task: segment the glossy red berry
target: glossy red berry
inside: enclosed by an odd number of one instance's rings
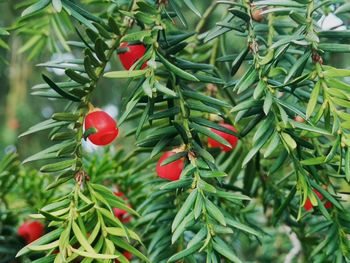
[[[129,260],[133,259],[132,258],[132,254],[130,252],[126,251],[122,254]]]
[[[310,211],[313,207],[313,206],[309,198],[308,198],[305,203],[304,205],[304,209],[307,211]]]
[[[143,57],[146,51],[146,47],[142,44],[130,44],[126,42],[122,42],[119,47],[122,48],[128,48],[128,51],[124,52],[118,54],[120,60],[122,64],[126,70],[129,70],[132,66],[134,64],[140,59]],[[141,67],[141,69],[143,69],[147,66],[147,62],[145,62]]]
[[[310,211],[313,207],[313,206],[310,199],[308,197],[304,205],[304,209],[307,211]],[[323,195],[319,192],[317,190],[313,189],[313,191],[317,196],[320,200],[323,200]],[[324,205],[326,209],[329,209],[333,207],[331,206],[333,206],[331,202],[327,201],[326,201]]]
[[[130,252],[126,251],[124,252],[123,253],[124,257],[128,259],[129,260],[131,260],[133,256],[132,255]],[[120,261],[116,259],[115,262],[116,263],[120,263]]]
[[[44,225],[41,223],[37,221],[25,221],[18,229],[18,235],[22,237],[25,241],[27,245],[28,244],[36,240],[41,237],[44,233]]]
[[[113,208],[113,210],[115,217],[117,217],[121,222],[125,223],[129,223],[131,220],[132,219],[130,214],[126,211],[118,208]],[[124,195],[124,193],[120,192],[114,192],[114,195],[121,197],[126,201],[128,200]]]
[[[228,142],[231,144],[231,147],[226,146],[215,140],[209,137],[208,139],[208,143],[210,148],[220,148],[224,151],[227,152],[232,150],[236,147],[238,140],[238,139],[236,136],[211,128],[211,131],[215,133],[226,140]],[[232,131],[237,132],[237,130],[231,125],[225,123],[221,123],[220,126],[224,127]]]
[[[117,136],[119,131],[118,130],[116,122],[110,115],[103,111],[93,111],[86,115],[84,126],[85,131],[91,128],[95,128],[96,132],[88,136],[88,138],[93,144],[101,146],[107,145],[111,143]]]
[[[324,205],[326,209],[329,209],[333,207],[333,204],[329,201],[327,201]]]
[[[183,159],[179,159],[171,163],[161,166],[161,164],[163,161],[176,154],[176,152],[170,151],[168,151],[163,154],[160,158],[157,164],[156,169],[157,175],[161,178],[166,179],[172,181],[178,180],[184,167],[184,161]]]

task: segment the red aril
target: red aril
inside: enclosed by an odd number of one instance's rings
[[[37,221],[25,221],[18,229],[18,234],[25,240],[26,244],[32,243],[34,241],[41,237],[44,233],[44,225],[41,223]]]
[[[121,62],[125,69],[128,70],[140,59],[145,55],[146,49],[145,45],[141,44],[130,44],[126,42],[122,42],[119,47],[120,48],[127,48],[128,50],[124,52],[119,53],[118,55]],[[141,69],[143,69],[147,66],[147,62],[145,62],[141,67]]]
[[[308,197],[304,205],[304,209],[307,211],[310,211],[313,207],[313,206],[310,199]]]
[[[179,179],[184,166],[184,161],[182,158],[175,161],[171,163],[161,166],[161,164],[163,161],[176,154],[176,152],[172,151],[168,151],[163,154],[160,158],[157,164],[156,169],[157,175],[161,178],[166,179],[172,181],[174,181]]]
[[[125,223],[129,223],[131,220],[132,219],[130,214],[126,211],[118,208],[113,208],[113,210],[115,217],[117,217],[121,222]],[[114,192],[114,195],[121,197],[126,201],[129,200],[125,197],[124,193],[120,192]],[[130,205],[129,206],[130,208]]]
[[[218,130],[211,128],[211,131],[215,133],[224,139],[231,144],[231,147],[229,147],[209,137],[208,140],[208,144],[210,148],[220,148],[224,151],[227,152],[232,150],[236,147],[238,140],[239,139],[235,136]],[[237,132],[237,131],[232,125],[224,123],[221,123],[220,126],[224,127],[232,131]]]
[[[312,204],[310,199],[308,197],[304,205],[304,209],[307,211],[309,211],[313,208],[313,204]],[[324,198],[322,194],[315,189],[313,189],[313,191],[317,196],[320,200],[323,200]],[[330,201],[326,201],[324,205],[326,209],[329,209],[333,207],[333,205]]]
[[[85,118],[84,127],[86,131],[91,128],[97,129],[95,133],[89,135],[88,138],[93,144],[100,146],[104,146],[110,144],[117,136],[119,131],[118,130],[116,122],[112,117],[105,112],[100,110],[96,110],[98,111],[93,111],[87,114]]]
[[[131,252],[125,251],[123,252],[123,256],[129,260],[133,259],[132,258],[132,254],[130,253]],[[116,263],[120,263],[120,261],[116,259],[115,262]]]

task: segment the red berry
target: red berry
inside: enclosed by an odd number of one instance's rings
[[[236,136],[211,128],[211,131],[215,133],[224,139],[231,144],[231,147],[226,146],[215,140],[209,137],[208,139],[208,143],[210,148],[220,148],[224,151],[227,152],[232,150],[236,147],[238,140],[238,139]],[[237,133],[237,130],[231,125],[224,123],[223,123],[219,125]]]
[[[44,233],[44,225],[41,223],[37,221],[25,221],[18,229],[18,234],[26,241],[26,245],[27,244],[31,243],[41,237]]]
[[[113,210],[115,217],[117,217],[121,222],[125,223],[129,223],[131,221],[131,217],[128,213],[127,211],[117,208],[113,208]],[[123,197],[123,199],[127,201],[127,199],[128,198],[124,197],[124,193],[120,192],[114,192],[114,196],[115,195],[119,197]]]
[[[86,116],[84,125],[85,131],[90,128],[94,128],[98,131],[88,136],[88,138],[93,144],[101,146],[107,145],[113,141],[117,136],[119,131],[118,130],[116,122],[112,117],[105,112],[100,110],[91,112]]]
[[[307,211],[310,211],[313,207],[313,206],[310,199],[308,197],[304,205],[304,209]]]
[[[324,205],[326,209],[332,208],[333,204],[329,201],[326,201]],[[313,189],[313,190],[317,195],[320,200],[323,200],[324,198],[322,194],[317,191],[318,190]]]
[[[327,201],[324,205],[326,209],[329,209],[333,207],[333,204],[329,201]]]
[[[113,210],[115,217],[117,217],[121,222],[125,223],[129,223],[131,220],[131,216],[124,210],[117,208],[113,208]]]
[[[163,154],[160,158],[157,164],[156,169],[157,175],[161,178],[166,179],[172,181],[178,180],[179,179],[184,166],[184,161],[183,159],[179,159],[171,163],[161,166],[161,164],[163,161],[176,154],[176,152],[170,151],[168,151]]]
[[[313,191],[317,196],[321,201],[323,199],[323,195],[315,189],[313,189]]]
[[[308,197],[304,205],[304,207],[306,211],[310,211],[313,207],[313,206],[310,199]],[[320,200],[323,200],[323,195],[315,189],[313,189],[313,191],[317,196]],[[333,204],[331,202],[327,201],[326,202],[324,205],[326,209],[328,209],[332,208]]]
[[[122,199],[127,199],[125,198],[124,195],[124,193],[119,191],[117,192],[118,191],[114,192],[114,195],[119,197],[124,197],[124,198]]]
[[[133,259],[132,258],[132,254],[130,252],[126,251],[122,254],[129,260]]]
[[[142,44],[130,44],[126,42],[122,42],[119,47],[122,48],[128,48],[128,51],[121,53],[118,54],[120,60],[125,69],[128,70],[140,59],[143,57],[146,51],[146,47]],[[147,66],[147,62],[145,62],[141,67],[141,69],[143,69]]]
[[[126,251],[124,252],[123,253],[124,257],[125,257],[129,260],[131,260],[133,256],[132,255],[130,252]],[[116,263],[120,263],[120,261],[116,259],[115,262]]]

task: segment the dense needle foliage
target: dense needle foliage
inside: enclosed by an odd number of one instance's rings
[[[24,11],[14,25],[0,30],[0,47],[7,48],[6,34],[19,34],[25,41],[19,52],[25,52],[28,59],[36,59],[43,50],[73,52],[76,58],[64,58],[40,63],[43,82],[32,87],[31,94],[60,103],[60,110],[21,134],[19,140],[47,132],[51,145],[26,158],[23,163],[38,162],[39,170],[30,170],[30,165],[20,165],[16,154],[7,154],[0,164],[0,248],[1,262],[12,262],[16,254],[19,262],[129,262],[126,251],[132,253],[134,262],[350,262],[350,218],[347,187],[350,180],[350,69],[339,68],[336,57],[350,52],[349,3],[345,0],[328,1],[318,0],[206,1],[204,10],[200,11],[195,0],[125,0],[105,1],[38,0],[23,2],[17,7]],[[90,131],[83,130],[85,116],[96,106],[95,93],[106,78],[112,84],[103,91],[104,96],[109,96],[109,89],[117,89],[122,98],[121,113],[116,119],[119,131],[118,140],[128,140],[123,144],[108,146],[102,151],[91,153],[83,147]],[[24,247],[15,228],[28,214],[46,224],[46,235]],[[159,158],[167,151],[176,151],[157,166],[164,166],[183,161],[184,166],[179,180],[167,181],[158,177],[155,171]],[[132,49],[121,42],[144,47],[143,56],[129,69],[117,70],[111,62]],[[27,210],[19,216],[11,204],[15,194],[23,198]],[[130,217],[124,221],[113,214],[114,209],[126,211]],[[337,25],[329,27],[324,22],[331,16],[337,21]],[[64,76],[54,75],[52,69],[64,69]],[[193,16],[196,23],[188,23],[188,16]],[[239,139],[232,148],[232,135]],[[214,139],[222,148],[212,148]],[[74,31],[74,40],[66,39]],[[235,42],[243,43],[238,51]],[[219,9],[220,17],[213,15]],[[118,190],[125,195],[113,194]]]

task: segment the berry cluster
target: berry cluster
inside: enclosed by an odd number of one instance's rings
[[[86,137],[94,144],[100,146],[108,145],[116,139],[118,132],[117,124],[115,120],[105,112],[97,109],[94,109],[86,115],[84,126]],[[163,161],[177,153],[173,150],[164,153],[160,158],[157,164],[156,169],[157,175],[161,178],[173,181],[178,180],[184,167],[185,161],[183,158],[162,166]],[[133,44],[124,42],[120,44],[118,51],[118,55],[121,62],[125,69],[129,70],[143,57],[146,51],[146,47],[142,44]],[[211,138],[208,139],[208,146],[211,148],[219,148],[225,152],[232,151],[236,146],[239,139],[235,136],[218,130],[212,129],[210,130],[230,143],[231,147],[223,144]],[[221,126],[234,132],[238,132],[231,124],[222,123]],[[125,211],[115,209],[115,215],[123,217]],[[147,62],[143,62],[141,69],[147,68]]]
[[[178,180],[179,179],[184,166],[184,160],[180,159],[165,165],[161,165],[164,161],[175,154],[176,154],[176,151],[168,151],[163,154],[159,160],[157,164],[156,170],[157,174],[160,178],[166,179],[172,181]],[[218,130],[212,129],[210,130],[230,143],[231,147],[225,145],[211,138],[208,138],[208,146],[211,148],[220,148],[223,152],[228,152],[232,150],[236,147],[238,140],[236,136]],[[219,125],[230,130],[234,132],[238,131],[230,124],[223,123]]]
[[[310,199],[308,198],[305,203],[304,205],[304,209],[307,211],[308,211],[312,210],[314,206],[313,205]],[[323,195],[319,192],[317,190],[313,189],[313,191],[321,201],[324,199]],[[328,201],[327,200],[324,204],[324,207],[327,209],[329,209],[333,207],[332,203]]]
[[[94,144],[100,146],[105,146],[113,142],[117,137],[119,132],[116,121],[109,115],[105,112],[99,109],[93,109],[86,115],[84,125],[85,132],[89,140]],[[146,47],[142,44],[130,44],[126,42],[120,43],[118,55],[121,62],[124,68],[128,70],[143,57],[146,51]],[[147,62],[146,61],[141,67],[141,70],[147,66]]]

